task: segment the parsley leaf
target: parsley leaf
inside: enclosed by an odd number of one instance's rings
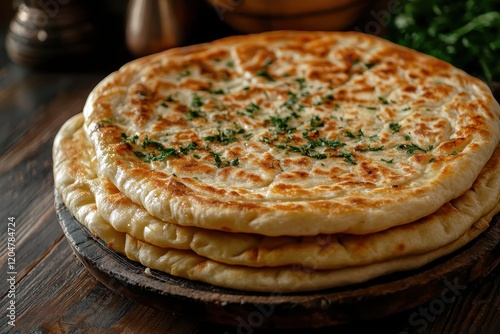
[[[390,123],[389,125],[389,129],[390,129],[392,134],[396,133],[400,131],[401,125],[400,125],[397,123]]]
[[[270,82],[274,82],[275,80],[268,72],[266,69],[262,69],[258,71],[257,71],[256,75],[264,78],[268,81]]]
[[[246,111],[252,113],[256,111],[260,110],[260,107],[252,102],[246,107]]]
[[[128,137],[127,136],[125,133],[121,133],[121,137],[124,139],[119,143],[122,144],[129,143],[136,144],[137,140],[139,137],[140,136],[136,135]]]
[[[197,108],[195,107],[199,107],[203,106],[203,102],[201,101],[201,97],[199,95],[195,94],[194,93],[193,99],[191,105],[191,106]]]
[[[231,129],[227,129],[224,131],[220,131],[222,130],[218,129],[218,133],[214,135],[210,136],[207,136],[203,138],[205,141],[219,143],[223,145],[227,145],[231,143],[236,142],[238,141],[237,136],[237,134],[243,133],[246,131],[243,129],[235,130]]]
[[[288,124],[288,122],[291,118],[291,116],[288,116],[284,118],[275,117],[271,117],[270,120],[271,124],[277,129],[274,132],[278,134],[287,132],[290,133],[296,130],[294,129],[296,128],[290,128]]]
[[[378,97],[379,101],[383,102],[381,103],[385,105],[389,104],[388,100],[381,96]]]
[[[396,146],[396,148],[402,150],[406,150],[406,152],[408,155],[412,155],[416,152],[414,151],[421,151],[425,153],[426,153],[432,150],[434,146],[430,145],[427,150],[413,143],[409,143],[411,144],[400,144]]]
[[[350,153],[340,153],[336,156],[339,157],[343,157],[345,162],[346,162],[353,165],[357,165],[357,164],[353,159],[353,155]]]
[[[205,113],[199,110],[194,110],[190,109],[188,112],[188,119],[191,120],[195,119],[196,118],[204,117],[205,115]]]
[[[323,127],[325,125],[324,122],[322,122],[320,117],[316,115],[310,121],[310,126],[313,128]]]
[[[498,1],[460,1],[436,0],[432,1],[420,0],[408,0],[403,3],[401,9],[395,17],[390,21],[385,37],[397,43],[444,60],[487,82],[500,81],[500,63],[497,58],[500,51],[500,45],[498,37],[500,33],[500,13],[498,9]]]

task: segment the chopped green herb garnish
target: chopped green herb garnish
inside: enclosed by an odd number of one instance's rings
[[[226,66],[230,68],[233,68],[234,66],[234,62],[230,61],[228,61],[227,63],[226,61]]]
[[[392,164],[394,159],[387,160],[382,158],[381,161],[391,164]]]
[[[194,110],[190,109],[188,112],[188,119],[191,120],[195,119],[196,118],[204,117],[205,115],[205,113],[199,110]]]
[[[379,101],[383,102],[381,103],[385,105],[389,104],[388,100],[381,96],[378,97]]]
[[[288,143],[284,144],[286,145],[276,145],[276,149],[277,148],[291,152],[300,153],[301,155],[310,157],[316,159],[325,159],[328,157],[326,154],[320,153],[315,152],[313,148],[312,148],[310,144],[303,145],[299,147],[291,145]]]
[[[261,142],[267,143],[268,144],[270,143],[270,139],[267,137],[260,137],[259,140]]]
[[[223,167],[222,162],[222,161],[219,154],[212,152],[209,153],[214,157],[215,163],[218,168],[222,168]]]
[[[353,133],[348,130],[345,130],[343,135],[346,137],[355,139],[356,137]]]
[[[317,140],[310,140],[307,138],[305,138],[309,140],[309,144],[305,147],[311,148],[309,149],[314,149],[318,147],[323,146],[327,147],[330,149],[337,149],[335,148],[346,146],[346,144],[340,141],[338,137],[334,140],[329,140],[322,138],[321,138]]]
[[[409,140],[412,138],[408,135],[405,135],[404,139],[405,137],[405,140]]]
[[[402,111],[406,111],[411,110],[411,107],[406,107],[402,109]]]
[[[154,141],[149,139],[147,135],[146,136],[142,144],[142,147],[145,148],[150,147],[148,146],[153,146],[159,148],[157,149],[162,149],[163,147],[163,146],[160,142]]]
[[[239,160],[237,156],[236,158],[230,161],[229,161],[228,165],[231,166],[238,166],[239,164]]]
[[[210,154],[214,157],[215,163],[218,168],[222,168],[230,166],[238,166],[239,164],[239,159],[237,158],[233,159],[229,161],[222,161],[220,154],[218,154],[214,152],[210,152]]]
[[[396,133],[400,131],[401,125],[400,125],[397,123],[390,123],[389,126],[390,129],[392,134]]]
[[[173,95],[169,95],[166,100],[168,102],[178,102],[171,96]]]
[[[333,94],[329,94],[324,97],[329,100],[334,100],[335,99]]]
[[[164,100],[160,105],[165,108],[168,108],[168,105]]]
[[[199,155],[195,154],[193,154],[193,157],[197,159],[201,159],[201,157]]]
[[[224,90],[222,89],[216,89],[218,90],[213,90],[209,92],[212,94],[221,95],[225,94]]]
[[[160,154],[152,159],[152,160],[159,161],[163,161],[165,158],[170,157],[175,157],[179,155],[179,151],[173,148],[165,148],[163,149],[159,149]]]
[[[253,133],[245,133],[247,134],[243,134],[242,137],[247,140],[251,138],[253,135]]]
[[[345,130],[343,135],[346,137],[354,139],[359,139],[364,136],[362,129],[359,129],[357,133],[357,135],[355,135],[351,132],[349,130]]]
[[[139,151],[134,151],[134,154],[139,158],[144,158],[146,155],[143,153]]]
[[[372,141],[377,141],[379,140],[379,136],[377,135],[373,135],[369,137],[369,140]]]
[[[138,152],[140,151],[135,151],[134,153],[137,157],[142,158],[144,162],[158,161],[162,161],[169,157],[175,157],[179,155],[180,153],[179,151],[173,148],[168,148],[158,147],[156,151],[146,153]]]
[[[425,153],[426,153],[433,149],[433,146],[431,145],[427,148],[429,149],[425,149],[413,143],[409,144],[400,144],[396,146],[397,149],[406,150],[406,152],[408,155],[412,155],[416,152],[414,151],[421,151]]]
[[[256,75],[264,78],[268,81],[270,82],[274,82],[275,80],[268,72],[266,69],[262,69],[258,71],[257,71]]]
[[[325,125],[324,122],[322,122],[320,117],[316,115],[310,121],[310,126],[313,128],[323,127]]]
[[[299,89],[301,90],[305,88],[305,78],[297,78],[293,80],[296,81],[298,84],[299,82]]]
[[[358,149],[355,150],[359,151],[363,151],[361,152],[368,151],[380,151],[384,149],[384,146],[372,147],[369,145],[366,147],[365,147]]]
[[[429,162],[430,163],[435,162],[436,161],[434,157],[430,159]]]
[[[207,136],[203,138],[205,141],[212,142],[217,142],[223,145],[227,145],[234,142],[237,142],[238,140],[236,136],[239,134],[243,133],[246,131],[244,129],[240,129],[236,131],[232,129],[226,129],[224,132],[219,129],[217,134],[212,136]]]
[[[102,127],[104,124],[108,124],[113,122],[113,120],[111,119],[101,119],[103,120],[99,120],[101,121],[99,122]]]
[[[260,107],[252,102],[246,107],[245,111],[246,110],[248,112],[252,113],[256,111],[260,110]]]
[[[192,74],[191,73],[188,69],[186,69],[180,73],[179,76],[181,78],[186,77]]]
[[[293,109],[294,104],[298,102],[298,99],[296,94],[290,91],[287,92],[290,97],[282,106],[283,106],[290,110],[294,110]]]
[[[190,151],[195,150],[199,147],[198,146],[195,142],[191,142],[191,143],[184,147],[182,147],[178,150],[183,154],[187,154]]]
[[[194,93],[193,99],[191,105],[191,106],[197,108],[195,107],[199,107],[203,106],[203,102],[201,101],[201,97],[199,95],[195,94]]]
[[[336,156],[339,157],[343,157],[345,162],[346,162],[353,165],[357,165],[357,164],[353,159],[353,155],[350,153],[340,153]]]
[[[282,133],[286,132],[290,133],[294,131],[296,129],[294,128],[289,128],[288,123],[289,119],[290,121],[291,116],[284,117],[286,118],[271,117],[270,121],[272,125],[276,128],[275,133]]]
[[[308,156],[308,157],[312,157],[311,158],[320,160],[325,159],[328,157],[326,154],[320,153],[319,154],[309,155]]]
[[[128,137],[127,136],[125,133],[121,133],[121,137],[124,139],[119,143],[122,144],[129,143],[136,144],[137,140],[139,137],[140,136],[136,135]]]
[[[450,154],[452,155],[456,155],[459,153],[456,151],[454,151]]]

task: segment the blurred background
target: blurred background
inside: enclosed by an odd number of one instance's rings
[[[106,64],[119,64],[134,58],[173,47],[209,41],[229,35],[284,29],[311,30],[338,30],[355,29],[365,31],[365,22],[376,19],[370,16],[370,11],[386,7],[387,0],[335,0],[331,1],[319,0],[182,0],[131,0],[127,1],[113,0],[22,0],[4,1],[0,4],[0,41],[3,54],[7,53],[14,63],[37,68],[76,68],[102,66]],[[368,27],[370,33],[380,34],[383,28],[376,22]]]
[[[488,83],[493,88],[500,79],[500,64],[497,60],[500,55],[500,0],[466,1],[433,0],[212,0],[13,0],[1,0],[0,5],[0,56],[4,61],[7,53],[12,62],[29,67],[67,69],[98,68],[113,68],[129,60],[173,47],[204,42],[231,35],[285,29],[308,30],[353,30],[381,36],[398,43],[445,60]]]

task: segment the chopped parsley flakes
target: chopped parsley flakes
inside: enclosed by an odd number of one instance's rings
[[[121,133],[121,136],[123,139],[120,144],[130,143],[135,144],[136,144],[136,142],[139,137],[140,136],[136,135],[128,137],[127,136],[125,133]]]
[[[416,151],[420,151],[424,153],[426,153],[432,150],[434,146],[430,145],[427,149],[425,149],[413,143],[409,143],[411,144],[400,144],[396,146],[396,149],[405,150],[408,155],[413,155]]]
[[[389,125],[389,129],[390,129],[392,134],[396,133],[400,131],[401,125],[400,125],[397,123],[390,123]]]
[[[239,161],[238,157],[229,161],[223,161],[220,156],[220,154],[214,152],[210,152],[210,153],[214,158],[215,164],[218,168],[222,168],[232,166],[237,166],[239,165]]]
[[[264,78],[268,81],[270,82],[274,82],[275,80],[268,72],[266,69],[262,69],[258,71],[257,71],[256,75]]]
[[[378,100],[382,102],[382,104],[386,105],[389,104],[389,101],[385,98],[381,96],[380,97],[379,95]]]
[[[217,134],[210,136],[203,137],[203,140],[214,143],[219,143],[223,145],[227,145],[231,143],[239,141],[238,140],[236,135],[241,134],[245,132],[245,130],[241,128],[237,130],[230,129],[226,129],[223,131],[219,129]]]

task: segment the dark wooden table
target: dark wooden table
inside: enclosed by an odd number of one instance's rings
[[[121,296],[109,290],[96,280],[74,256],[64,236],[55,214],[51,152],[53,139],[60,126],[71,116],[81,111],[88,93],[104,76],[127,60],[126,52],[116,52],[98,66],[79,66],[61,71],[46,71],[29,69],[10,63],[3,47],[0,51],[0,176],[1,195],[0,270],[2,278],[0,282],[0,332],[29,333],[277,333],[277,330],[266,330],[248,326],[244,321],[240,327],[229,327],[200,322],[189,317],[157,311]],[[429,313],[429,304],[381,319],[315,330],[294,330],[289,333],[475,333],[500,333],[500,268],[496,268],[488,277],[474,281],[460,290],[458,298],[437,312]],[[228,32],[214,15],[209,29],[201,23],[197,28],[210,33],[198,34],[194,41],[209,40]],[[9,217],[15,220],[15,233],[10,234],[16,261],[9,269],[8,238]],[[11,301],[15,301],[15,327],[10,326],[8,317]],[[6,22],[0,28],[0,43],[5,39]],[[15,277],[15,289],[11,289],[8,278]]]

